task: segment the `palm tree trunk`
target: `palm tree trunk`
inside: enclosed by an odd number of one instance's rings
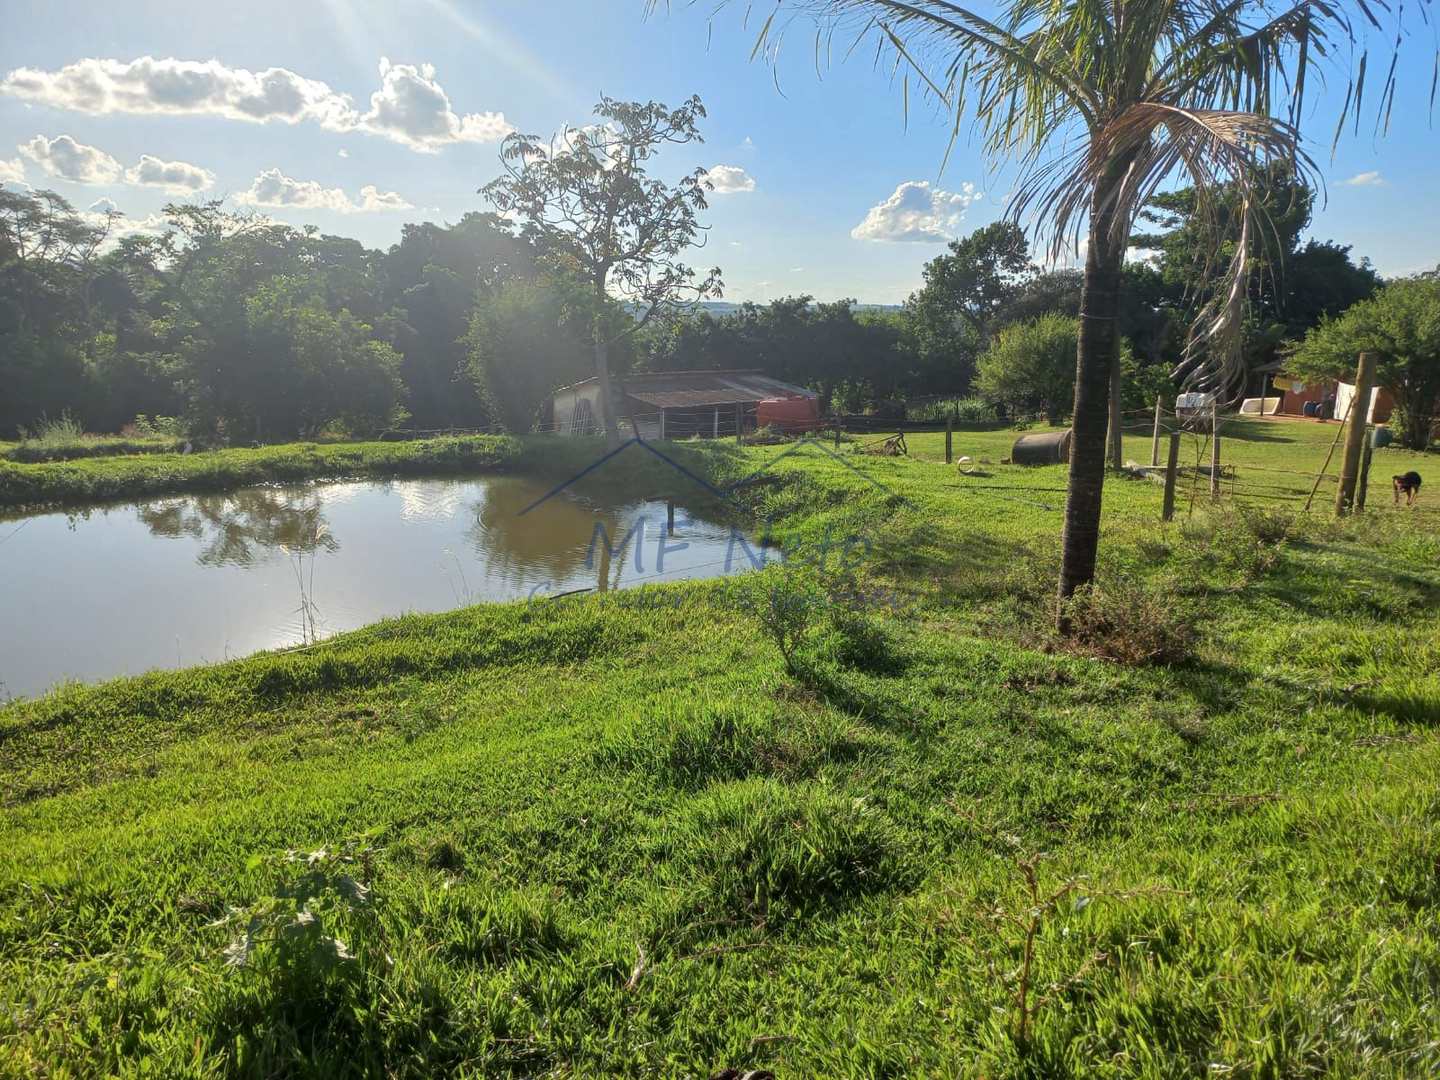
[[[1116,204],[1122,169],[1110,171],[1092,196],[1089,238],[1080,307],[1071,457],[1062,541],[1062,562],[1058,593],[1062,602],[1094,579],[1100,525],[1112,367],[1118,354],[1118,309],[1125,240],[1115,236],[1115,222],[1120,211]],[[1057,621],[1058,632],[1068,634],[1071,626],[1062,603]]]

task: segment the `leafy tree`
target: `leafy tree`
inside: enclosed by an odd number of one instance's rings
[[[281,279],[267,285],[247,302],[247,335],[252,362],[268,371],[263,400],[248,402],[249,411],[270,431],[312,436],[337,423],[353,435],[372,435],[402,418],[403,386],[399,377],[400,357],[392,347],[371,337],[371,328],[345,309],[332,314],[314,297],[306,297],[304,286],[290,279]]]
[[[1302,246],[1299,239],[1312,218],[1314,191],[1290,172],[1289,167],[1274,163],[1248,181],[1254,198],[1263,208],[1263,223],[1246,279],[1248,303],[1241,325],[1240,348],[1247,370],[1274,362],[1283,341],[1301,336],[1325,315],[1335,315],[1374,292],[1380,280],[1368,263],[1352,264],[1346,247],[1311,240]],[[1152,230],[1131,235],[1131,247],[1155,255],[1150,291],[1159,309],[1172,311],[1176,323],[1217,302],[1216,290],[1224,285],[1215,268],[1233,260],[1246,228],[1245,191],[1241,184],[1229,182],[1210,195],[1209,215],[1201,212],[1202,198],[1193,186],[1156,195],[1141,209],[1140,220]]]
[[[45,414],[56,416],[68,409],[83,413],[91,398],[87,367],[96,318],[92,287],[101,271],[100,250],[111,229],[115,215],[81,217],[62,196],[50,191],[19,193],[0,187],[0,389],[0,431],[13,431]]]
[[[977,389],[988,399],[1004,404],[1012,414],[1043,413],[1051,424],[1057,424],[1073,399],[1078,325],[1076,318],[1050,313],[1027,322],[1013,324],[1001,330],[989,347],[979,358],[976,380]]]
[[[491,413],[509,432],[530,432],[549,397],[556,388],[581,380],[592,363],[590,293],[580,284],[551,274],[535,280],[519,279],[505,283],[492,293],[481,295],[473,311],[469,335],[470,373],[487,401]]]
[[[1012,222],[1000,221],[986,226],[961,239],[950,242],[948,251],[927,263],[923,271],[924,285],[910,296],[905,305],[906,339],[917,355],[923,374],[933,393],[964,392],[973,376],[975,358],[995,328],[994,317],[1034,273],[1024,232]]]
[[[1224,271],[1230,281],[1201,312],[1191,342],[1206,360],[1188,373],[1201,388],[1232,388],[1244,370],[1236,345],[1245,303],[1244,283],[1254,238],[1264,225],[1250,178],[1273,165],[1309,168],[1298,144],[1306,88],[1321,80],[1382,10],[1362,2],[1300,3],[1277,14],[1259,0],[1159,0],[1142,4],[1105,0],[1007,0],[998,14],[947,0],[794,0],[793,6],[817,15],[821,40],[838,32],[891,52],[957,120],[971,112],[993,157],[1018,160],[1020,176],[1010,208],[1015,219],[1033,212],[1050,239],[1052,255],[1086,239],[1071,455],[1058,595],[1063,600],[1094,579],[1101,513],[1110,376],[1119,359],[1119,310],[1125,251],[1139,208],[1162,186],[1181,174],[1197,191],[1197,211],[1210,218],[1223,183],[1238,183],[1245,231]],[[1364,96],[1367,51],[1350,49],[1359,61],[1339,119],[1357,115]],[[787,20],[770,15],[754,48],[775,55]],[[1387,116],[1396,92],[1393,63],[1378,95],[1377,122]],[[1403,7],[1392,16],[1397,50],[1404,36]],[[1069,629],[1061,604],[1060,630]]]
[[[1377,355],[1377,382],[1393,395],[1401,423],[1403,443],[1411,449],[1426,449],[1440,406],[1440,278],[1424,275],[1394,281],[1384,286],[1374,297],[1357,303],[1336,318],[1323,320],[1287,359],[1286,368],[1299,378],[1352,378],[1359,352],[1370,351]]]
[[[606,97],[595,109],[599,124],[563,131],[550,143],[519,132],[506,137],[500,154],[505,174],[481,190],[500,212],[520,218],[523,235],[557,268],[573,271],[588,282],[593,292],[592,348],[607,444],[619,446],[615,401],[611,389],[609,351],[616,342],[613,323],[603,314],[612,297],[634,308],[636,319],[624,332],[627,336],[659,313],[721,293],[719,268],[700,278],[680,258],[702,235],[697,213],[707,207],[705,169],[696,169],[672,185],[649,176],[646,164],[665,146],[700,142],[699,123],[706,113],[697,96],[674,110],[658,102],[620,102]]]
[[[427,223],[404,225],[401,241],[381,258],[377,269],[381,305],[390,314],[376,321],[376,331],[403,353],[402,376],[409,390],[409,406],[417,426],[426,428],[482,426],[490,416],[470,372],[466,337],[477,295],[486,296],[507,282],[535,277],[535,252],[495,215],[471,212],[449,227]]]

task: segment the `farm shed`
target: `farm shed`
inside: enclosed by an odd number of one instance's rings
[[[1352,384],[1327,380],[1308,383],[1302,380],[1292,378],[1280,372],[1280,361],[1252,373],[1252,384],[1266,386],[1266,396],[1277,396],[1281,398],[1277,414],[1294,417],[1315,415],[1328,398],[1334,397],[1334,415],[1326,418],[1339,419],[1346,415],[1354,388]],[[1393,396],[1383,387],[1377,387],[1372,397],[1368,421],[1372,423],[1384,423],[1388,421],[1394,408]]]
[[[794,403],[786,413],[803,410],[818,418],[818,403],[815,393],[755,371],[699,371],[649,372],[612,376],[612,389],[617,401],[616,413],[623,435],[638,433],[642,438],[734,437],[738,420],[744,430],[754,429],[761,402],[789,401]],[[601,422],[598,379],[591,378],[556,391],[551,399],[550,429],[561,435],[593,434],[599,431]]]

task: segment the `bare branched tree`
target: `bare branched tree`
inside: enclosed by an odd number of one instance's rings
[[[704,229],[696,215],[707,207],[706,192],[712,189],[704,169],[696,169],[672,185],[649,176],[645,166],[663,147],[701,142],[698,123],[707,114],[697,96],[673,110],[660,103],[619,102],[605,97],[595,109],[598,124],[562,131],[550,142],[516,132],[505,139],[501,155],[505,174],[480,190],[503,215],[518,220],[523,231],[554,265],[581,275],[593,289],[592,340],[606,441],[613,449],[620,442],[609,368],[609,350],[621,336],[633,333],[657,315],[722,294],[721,272],[717,267],[702,276],[681,260],[687,249],[703,246]],[[634,316],[618,331],[606,311],[617,300]]]

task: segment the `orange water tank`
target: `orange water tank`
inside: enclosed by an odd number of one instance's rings
[[[819,426],[818,398],[811,396],[787,396],[760,400],[757,405],[757,427],[769,427],[788,432],[807,432],[816,430]]]

